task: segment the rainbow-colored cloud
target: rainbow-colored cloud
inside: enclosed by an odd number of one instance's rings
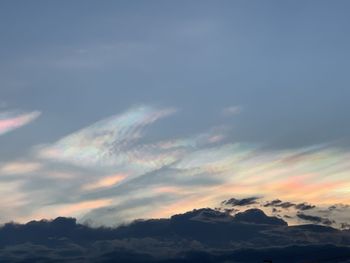
[[[258,195],[270,199],[278,198],[300,203],[306,201],[318,205],[328,206],[337,203],[350,203],[349,163],[350,157],[349,152],[335,147],[321,145],[298,149],[273,150],[262,149],[255,145],[229,141],[229,130],[220,126],[216,127],[209,127],[207,131],[182,137],[174,137],[149,140],[147,128],[155,122],[176,112],[174,108],[160,108],[152,106],[139,106],[102,120],[68,135],[53,143],[34,147],[30,156],[7,163],[0,163],[0,180],[17,182],[12,187],[14,194],[18,194],[15,209],[0,203],[0,209],[8,214],[24,220],[33,218],[58,216],[55,211],[69,211],[68,215],[97,221],[96,223],[108,224],[126,221],[141,217],[162,217],[205,206],[215,206],[223,200],[233,196],[240,197]],[[22,124],[35,118],[39,113],[17,115],[12,119]]]

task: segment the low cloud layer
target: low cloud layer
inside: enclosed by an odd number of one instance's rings
[[[114,228],[92,228],[86,225],[77,224],[76,219],[60,217],[53,220],[32,221],[25,224],[8,223],[0,228],[0,262],[129,262],[182,262],[186,263],[199,262],[233,262],[238,263],[275,262],[293,263],[302,261],[325,263],[347,263],[350,259],[350,232],[338,230],[330,227],[313,225],[288,226],[286,222],[276,217],[269,217],[260,209],[249,209],[233,216],[213,209],[205,208],[175,215],[165,219],[137,220],[130,224]]]

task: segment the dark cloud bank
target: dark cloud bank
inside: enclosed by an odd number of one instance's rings
[[[173,216],[168,219],[137,220],[130,224],[114,228],[94,228],[77,223],[75,219],[61,217],[51,220],[32,221],[26,224],[7,223],[0,228],[0,262],[139,262],[221,262],[225,263],[262,262],[269,259],[273,262],[294,263],[302,262],[341,263],[350,263],[350,231],[337,229],[327,226],[309,224],[296,226],[288,226],[286,222],[279,218],[267,216],[262,210],[254,208],[233,215],[208,208],[204,208]]]

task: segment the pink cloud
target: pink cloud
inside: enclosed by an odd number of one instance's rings
[[[28,124],[33,121],[40,116],[41,113],[37,111],[32,111],[34,112],[24,113],[8,112],[0,113],[0,135],[2,135],[16,129]]]

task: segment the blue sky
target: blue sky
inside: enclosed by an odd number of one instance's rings
[[[87,203],[86,208],[128,206],[118,195],[124,188],[116,183],[127,178],[126,184],[138,189],[137,178],[146,175],[146,182],[153,182],[155,174],[162,171],[169,176],[177,169],[181,170],[176,177],[176,183],[165,176],[163,189],[149,189],[148,205],[160,200],[153,194],[160,190],[169,205],[178,202],[179,198],[173,195],[183,177],[194,174],[193,167],[202,168],[211,160],[226,171],[220,171],[221,177],[213,176],[219,171],[211,166],[192,181],[196,190],[203,191],[207,185],[235,186],[235,180],[249,178],[251,166],[242,166],[237,178],[231,172],[241,163],[229,159],[238,154],[247,154],[252,159],[248,164],[265,166],[288,156],[302,156],[295,176],[316,173],[316,178],[335,178],[324,183],[323,188],[334,182],[335,193],[329,196],[322,192],[309,198],[320,203],[326,199],[344,202],[350,200],[348,187],[343,184],[349,171],[344,165],[348,157],[350,124],[348,120],[350,41],[349,1],[57,1],[0,1],[0,157],[2,180],[14,185],[20,201],[20,196],[33,197],[33,204],[28,204],[27,212],[17,213],[18,209],[9,209],[10,218],[29,218],[33,215],[50,216],[54,213],[35,212],[55,203],[64,207],[68,202],[97,202],[97,206]],[[53,170],[73,176],[72,183],[63,182],[58,188],[57,182],[48,175]],[[281,185],[280,180],[291,175],[286,172],[271,178],[273,184]],[[199,205],[194,193],[190,193],[191,199],[184,201],[190,208]],[[71,199],[67,201],[59,192],[79,189]],[[276,196],[281,193],[275,189],[261,191],[268,196]],[[136,216],[131,212],[126,213],[125,218],[149,215],[141,210]],[[129,202],[145,196],[139,193],[127,197]],[[256,189],[253,183],[252,188],[241,190],[242,197]],[[220,199],[213,190],[209,204]],[[102,185],[98,191],[87,186],[96,183]],[[269,168],[269,175],[276,173],[276,167]],[[326,167],[317,163],[320,155]],[[317,180],[313,179],[302,185],[314,184]],[[50,193],[39,193],[45,186]],[[80,178],[76,173],[84,175],[84,180]],[[113,196],[109,192],[118,192]],[[291,194],[288,198],[297,198]]]

